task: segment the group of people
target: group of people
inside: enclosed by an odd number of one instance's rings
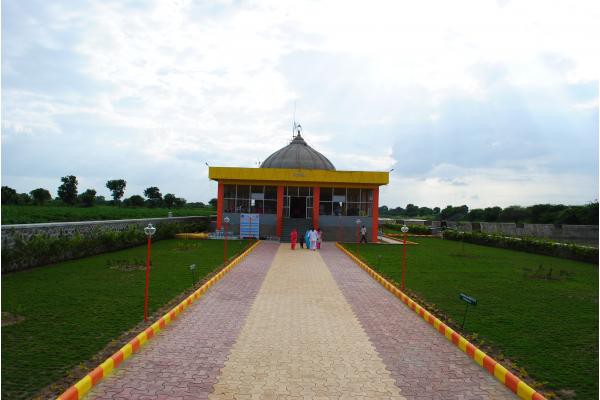
[[[322,241],[322,233],[321,229],[308,229],[304,235],[300,237],[300,245],[302,249],[306,243],[306,248],[310,250],[315,250],[320,249]],[[298,239],[298,231],[294,228],[291,233],[291,249],[295,250]]]

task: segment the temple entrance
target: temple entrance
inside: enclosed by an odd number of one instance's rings
[[[290,218],[306,218],[306,197],[290,197]]]

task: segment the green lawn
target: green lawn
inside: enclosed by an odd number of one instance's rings
[[[2,366],[1,370],[2,398],[11,399],[22,399],[29,398],[43,388],[61,378],[72,368],[89,359],[111,341],[143,320],[145,268],[131,271],[123,270],[123,266],[144,264],[146,247],[142,246],[130,249],[38,268],[2,276],[2,312],[7,311],[25,318],[21,323],[2,327]],[[175,240],[158,241],[153,245],[149,308],[150,314],[192,286],[192,276],[188,266],[194,262],[197,266],[196,278],[205,276],[221,264],[223,255],[223,241],[211,241]],[[230,255],[240,252],[250,242],[246,241],[230,241]]]
[[[478,299],[478,306],[470,308],[463,334],[477,334],[476,342],[492,346],[495,356],[515,363],[538,382],[547,382],[545,388],[557,393],[561,398],[598,399],[598,266],[574,261],[464,243],[464,253],[460,242],[426,238],[411,238],[420,245],[407,246],[408,265],[406,279],[407,289],[460,325],[465,309],[465,303],[459,300],[458,294],[463,292]],[[369,244],[361,246],[360,254],[368,263],[385,276],[401,283],[402,246]],[[544,279],[552,268],[552,280]],[[346,247],[354,253],[355,244]],[[575,393],[575,397],[568,397],[571,391]]]
[[[118,207],[107,205],[99,205],[91,207],[65,206],[49,205],[45,206],[27,205],[2,205],[1,210],[1,224],[8,224],[40,223],[47,222],[63,222],[97,220],[130,219],[141,218],[150,218],[167,217],[169,211],[172,211],[173,216],[206,216],[215,214],[215,210],[211,208],[185,208],[169,210],[166,208],[138,208]]]

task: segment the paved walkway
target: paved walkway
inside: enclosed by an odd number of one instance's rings
[[[327,243],[321,251],[289,250],[289,246],[265,242],[160,334],[92,391],[90,398],[115,399],[328,399],[347,398],[370,399],[485,399],[516,398],[511,393],[367,275],[331,244]]]

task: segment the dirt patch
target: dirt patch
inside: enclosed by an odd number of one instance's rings
[[[1,317],[1,326],[3,327],[17,324],[25,320],[25,317],[21,316],[8,312],[3,311]]]

